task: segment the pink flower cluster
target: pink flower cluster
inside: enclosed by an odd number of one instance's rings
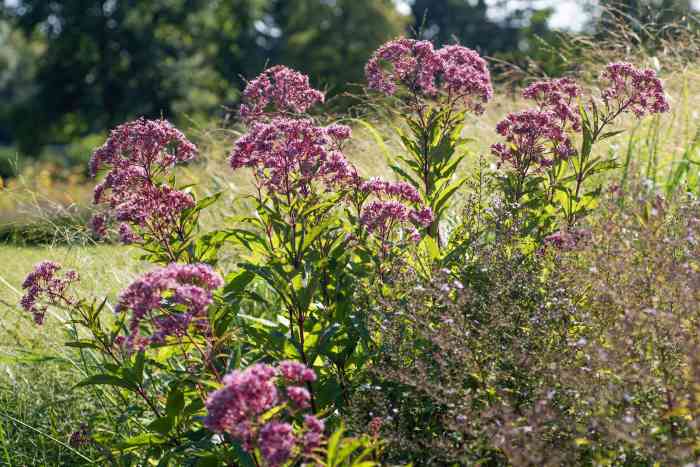
[[[475,51],[458,45],[448,45],[436,51],[431,42],[400,38],[386,43],[376,50],[366,65],[365,70],[369,88],[392,96],[397,90],[399,85],[403,85],[413,92],[418,92],[431,96],[444,92],[453,100],[463,102],[467,108],[479,113],[483,110],[483,104],[491,99],[493,93],[490,76],[486,63]]]
[[[212,270],[210,266],[203,264],[172,264],[149,272],[129,285],[121,294],[116,308],[116,312],[132,311],[129,327],[129,335],[126,343],[129,348],[142,348],[153,343],[162,343],[167,336],[181,336],[185,334],[191,322],[198,319],[196,323],[200,328],[207,329],[203,321],[206,317],[206,309],[212,301],[212,291],[222,286],[223,281],[219,274]],[[145,337],[141,336],[140,331],[142,321],[149,319],[154,331],[152,335]]]
[[[324,93],[309,87],[309,77],[284,66],[273,66],[248,83],[244,91],[243,96],[245,102],[240,108],[240,115],[247,120],[260,119],[271,106],[278,112],[286,112],[303,113],[316,103],[324,101]]]
[[[526,174],[531,170],[535,170],[552,165],[557,158],[566,159],[575,152],[571,140],[564,130],[556,113],[552,111],[532,110],[528,110],[510,114],[497,125],[497,132],[506,139],[507,144],[499,143],[492,146],[492,153],[503,161],[507,161],[519,172]]]
[[[315,372],[298,362],[286,361],[275,367],[264,364],[257,364],[241,371],[234,371],[223,378],[224,387],[210,394],[206,402],[207,414],[204,423],[209,430],[219,433],[226,433],[241,443],[244,449],[251,453],[257,447],[268,465],[275,466],[283,464],[294,457],[311,453],[321,445],[325,428],[324,423],[313,415],[305,415],[303,427],[299,430],[295,430],[292,424],[282,420],[283,411],[279,411],[273,420],[266,421],[261,418],[264,413],[275,407],[285,404],[284,392],[279,389],[286,386],[287,401],[286,408],[290,415],[309,407],[310,394],[306,388],[292,384],[307,384],[316,380]]]
[[[667,112],[670,107],[663,88],[663,84],[652,69],[639,69],[630,63],[618,62],[607,65],[600,78],[607,86],[602,92],[602,97],[607,106],[613,109],[616,113],[631,112],[637,117],[641,117],[647,114],[662,113]]]
[[[73,283],[79,280],[79,276],[77,272],[73,270],[69,270],[61,277],[58,273],[62,268],[61,264],[51,261],[43,261],[35,265],[33,271],[29,273],[22,284],[22,288],[26,291],[20,302],[22,308],[33,314],[34,321],[38,324],[43,324],[44,319],[47,308],[46,304],[59,305],[57,304],[70,305],[75,303],[74,299],[66,294],[68,287]]]
[[[343,125],[333,125],[326,127],[316,126],[311,120],[277,117],[268,122],[260,121],[252,123],[249,132],[237,141],[229,159],[230,165],[234,170],[244,167],[252,168],[257,181],[270,192],[284,195],[291,194],[308,195],[314,181],[323,182],[326,186],[348,180],[354,176],[355,170],[345,158],[341,150],[342,142],[350,137],[350,128]]]
[[[415,226],[427,227],[433,222],[434,218],[432,211],[428,208],[421,205],[422,200],[417,190],[411,185],[405,182],[390,182],[375,178],[360,183],[359,191],[367,196],[374,196],[372,200],[364,205],[360,214],[360,222],[369,232],[377,236],[383,243],[387,242],[395,228],[404,225],[408,227],[409,237],[414,241],[420,240],[420,234]]]
[[[533,100],[538,104],[539,110],[554,112],[563,127],[566,127],[568,123],[575,132],[581,130],[581,121],[576,100],[581,94],[581,89],[576,82],[569,78],[562,78],[546,81],[536,82],[527,87],[523,92],[523,97],[527,99]]]
[[[96,150],[90,162],[90,173],[94,176],[105,166],[109,167],[107,174],[94,190],[94,204],[107,204],[118,221],[136,225],[163,241],[169,237],[181,212],[195,204],[190,195],[159,182],[159,178],[163,176],[177,163],[189,161],[197,155],[197,149],[182,133],[165,120],[153,120],[139,119],[119,126],[113,130],[104,145]],[[99,235],[106,234],[106,219],[99,215],[91,223],[94,232]],[[120,237],[129,242],[140,241],[140,236],[134,233],[126,234],[132,227],[122,225],[120,229]]]

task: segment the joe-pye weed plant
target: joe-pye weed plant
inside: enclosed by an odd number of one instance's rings
[[[431,42],[400,39],[385,44],[370,58],[366,68],[369,89],[394,97],[385,104],[399,103],[403,121],[396,127],[405,151],[392,166],[398,182],[360,174],[344,153],[352,128],[338,123],[323,126],[309,111],[324,102],[325,94],[311,87],[308,76],[280,65],[271,67],[247,84],[239,113],[245,133],[233,143],[228,160],[232,171],[247,171],[253,181],[254,191],[236,202],[252,204],[252,213],[203,231],[200,213],[221,199],[219,194],[199,199],[195,187],[178,185],[177,166],[197,158],[197,147],[167,121],[139,119],[116,127],[90,160],[91,175],[102,177],[93,196],[98,211],[91,224],[96,235],[110,235],[114,223],[120,240],[142,250],[141,258],[155,266],[124,289],[114,306],[105,299],[76,297],[71,287],[80,276],[52,262],[40,262],[25,281],[22,305],[41,325],[48,306],[64,307],[70,314],[70,346],[78,349],[87,377],[77,386],[94,388],[103,404],[78,436],[98,448],[102,461],[117,465],[374,465],[382,453],[378,422],[366,436],[347,434],[342,421],[369,369],[383,363],[390,340],[376,324],[391,319],[389,330],[406,329],[426,310],[432,329],[440,329],[432,312],[443,309],[440,300],[426,299],[426,308],[414,316],[389,313],[396,302],[412,310],[424,300],[403,286],[421,265],[423,281],[435,275],[449,282],[446,293],[459,303],[454,288],[474,293],[480,316],[471,316],[471,304],[460,319],[503,324],[503,338],[517,338],[543,294],[524,294],[511,328],[482,308],[491,303],[483,293],[490,279],[479,272],[481,255],[458,234],[470,230],[470,215],[453,234],[444,225],[448,209],[468,179],[455,176],[465,153],[465,115],[479,115],[494,93],[486,62],[475,51],[454,44],[435,49]],[[562,247],[576,224],[594,207],[595,192],[583,187],[592,175],[614,168],[614,163],[593,156],[593,143],[614,135],[607,128],[621,113],[662,113],[669,107],[655,73],[625,64],[611,64],[602,75],[603,93],[587,100],[571,79],[535,83],[524,92],[538,108],[509,116],[497,128],[506,141],[492,147],[502,164],[497,179],[511,222],[486,224],[479,234],[486,241],[509,238],[507,244],[494,246],[504,265],[531,266],[548,246]],[[464,381],[471,413],[478,413],[496,399],[529,401],[537,383],[519,373],[500,373],[481,368],[481,373],[447,378],[448,384]],[[417,353],[411,357],[419,369],[421,358],[435,353],[429,337],[413,331],[405,335]],[[223,275],[217,254],[225,244],[234,244],[241,253],[235,268]],[[501,337],[492,335],[488,352],[470,349],[475,358],[512,366],[514,361],[493,354]],[[534,266],[527,278],[535,286],[543,271]],[[506,451],[505,442],[474,448]],[[544,344],[535,338],[526,347],[533,350]],[[471,322],[453,330],[471,333]],[[536,248],[520,248],[525,238]],[[581,149],[573,148],[577,133]]]

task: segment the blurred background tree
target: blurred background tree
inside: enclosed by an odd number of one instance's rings
[[[540,40],[557,41],[550,24],[557,1],[513,0],[0,0],[0,147],[14,147],[23,156],[39,156],[48,147],[61,147],[103,132],[114,125],[137,116],[157,117],[162,115],[179,123],[192,120],[203,125],[226,114],[226,109],[234,107],[243,84],[269,64],[285,64],[308,73],[316,86],[326,89],[330,96],[341,94],[350,83],[362,83],[364,63],[377,45],[402,34],[421,36],[440,44],[458,42],[486,54],[517,63],[533,55],[545,64],[541,74],[556,74],[561,66],[549,50],[542,48]],[[677,16],[690,8],[690,0],[622,0],[628,18],[657,13],[663,8]],[[619,0],[600,0],[597,6]]]

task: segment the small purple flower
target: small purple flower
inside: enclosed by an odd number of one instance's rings
[[[300,383],[313,382],[317,379],[314,371],[303,364],[295,361],[283,361],[279,363],[278,367],[280,374],[286,381],[294,383]]]
[[[311,397],[309,391],[305,388],[297,386],[291,386],[287,388],[287,394],[290,400],[299,408],[306,408],[310,407],[310,403]]]
[[[304,415],[304,424],[305,432],[302,439],[303,451],[307,454],[311,453],[321,445],[323,438],[323,434],[325,430],[325,425],[323,421],[312,415]]]
[[[581,95],[581,89],[571,78],[562,78],[552,80],[536,82],[527,87],[523,92],[523,97],[527,99],[533,100],[538,104],[540,111],[553,111],[562,124],[565,128],[569,123],[574,131],[581,130],[581,121],[577,107],[576,99]]]
[[[273,367],[266,365],[258,364],[241,371],[234,371],[223,378],[224,387],[210,394],[206,402],[206,406],[208,414],[204,421],[205,426],[213,432],[226,432],[243,441],[249,438],[251,431],[250,420],[273,407],[278,401],[278,395],[274,380],[276,373]]]
[[[309,77],[284,66],[273,66],[248,83],[243,93],[244,104],[240,107],[240,113],[243,118],[249,121],[260,118],[268,110],[275,112],[287,112],[302,113],[316,103],[324,101],[324,93],[309,87]]]
[[[602,91],[603,102],[615,113],[630,112],[639,117],[650,114],[667,112],[670,108],[661,80],[656,75],[653,69],[639,69],[630,63],[625,62],[609,63],[600,76],[601,81],[608,85]]]
[[[51,261],[43,261],[35,265],[33,271],[28,274],[22,284],[22,288],[26,291],[20,302],[22,308],[31,313],[36,324],[43,324],[45,314],[47,310],[47,304],[56,305],[60,304],[70,306],[75,304],[75,299],[66,294],[68,287],[73,283],[79,281],[79,276],[77,272],[72,270],[66,271],[62,278],[57,274],[62,268],[61,264]]]
[[[493,91],[490,74],[485,60],[475,51],[459,45],[446,45],[436,53],[443,61],[442,87],[452,98],[463,101],[466,106],[478,114],[483,112],[483,104],[488,102],[493,96]]]
[[[349,131],[342,130],[336,125],[326,128],[314,125],[311,120],[277,117],[268,122],[254,122],[247,133],[238,140],[229,158],[229,163],[234,170],[245,167],[252,168],[259,183],[270,192],[283,195],[298,194],[306,196],[317,181],[327,186],[352,178],[355,171],[340,150],[341,139],[349,135]]]
[[[557,159],[567,159],[575,152],[571,140],[562,127],[557,115],[551,111],[529,110],[516,113],[511,113],[497,125],[496,129],[499,134],[505,138],[507,144],[499,143],[492,146],[492,153],[498,157],[504,162],[508,162],[518,171],[527,172],[550,166]]]
[[[161,342],[167,335],[181,335],[186,332],[187,326],[194,319],[206,320],[206,309],[212,301],[212,291],[222,286],[223,281],[220,275],[204,264],[173,264],[163,268],[159,268],[146,274],[129,285],[120,295],[116,310],[120,313],[130,309],[132,314],[129,325],[130,333],[126,344],[131,348],[137,345],[143,347],[152,343]],[[149,318],[155,328],[154,334],[148,338],[140,338],[140,327],[145,318]],[[183,314],[166,312],[168,303],[172,305],[182,305],[186,310]],[[153,316],[157,312],[161,314]]]
[[[270,466],[279,466],[289,459],[296,442],[292,427],[289,423],[277,422],[270,422],[263,427],[260,431],[259,440],[260,450],[263,456]]]

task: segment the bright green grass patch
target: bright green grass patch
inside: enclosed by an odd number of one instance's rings
[[[16,305],[22,293],[20,284],[36,262],[49,259],[79,271],[81,276],[79,294],[85,297],[102,297],[106,294],[113,304],[117,294],[145,266],[135,259],[135,250],[121,246],[20,248],[14,246],[0,245],[0,466],[55,465],[82,465],[86,463],[84,456],[94,459],[98,455],[88,449],[79,449],[80,453],[69,446],[70,434],[88,419],[91,411],[97,410],[95,397],[85,391],[71,391],[81,377],[78,352],[62,346],[66,338],[61,311],[50,310],[43,326],[35,326],[30,315]]]

